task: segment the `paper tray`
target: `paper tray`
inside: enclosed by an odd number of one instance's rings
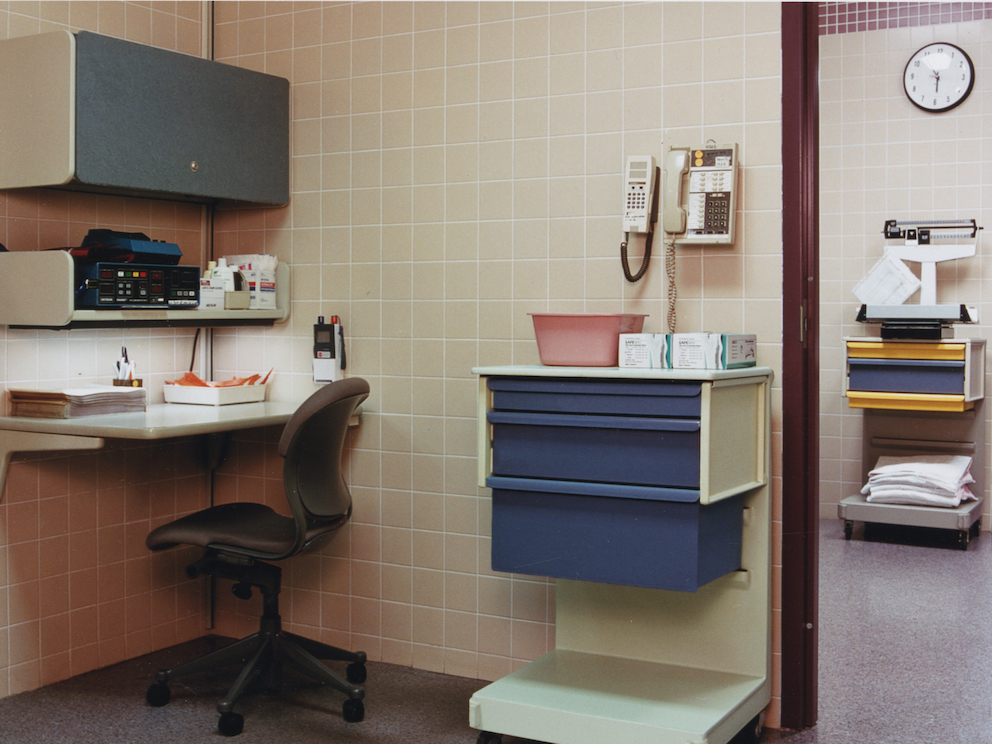
[[[165,384],[163,388],[166,403],[177,403],[216,406],[264,401],[266,394],[266,385],[247,385],[227,387],[207,387]]]

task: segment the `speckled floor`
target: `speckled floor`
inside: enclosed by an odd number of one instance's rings
[[[818,726],[802,732],[766,731],[762,741],[797,744],[992,744],[992,537],[984,531],[965,552],[952,549],[953,542],[931,541],[932,533],[877,532],[866,542],[859,524],[851,541],[845,541],[840,520],[824,520],[821,526],[820,627],[820,701]],[[9,744],[156,742],[218,742],[215,706],[231,681],[229,670],[173,683],[173,700],[163,708],[150,708],[143,699],[154,670],[205,651],[204,641],[197,641],[0,701],[0,743]],[[342,695],[301,685],[279,696],[253,695],[239,708],[245,715],[245,730],[236,740],[245,744],[292,741],[296,744],[331,741],[341,744],[474,744],[479,733],[468,726],[468,700],[485,682],[369,662],[365,721],[350,725],[341,718]],[[523,740],[504,737],[503,744],[526,744]]]
[[[992,537],[985,531],[964,551],[955,550],[942,533],[875,527],[868,540],[863,540],[863,525],[856,525],[852,541],[844,540],[841,520],[824,520],[821,526],[819,723],[812,729],[784,736],[768,736],[768,740],[799,744],[845,744],[868,742],[875,744],[992,744]]]
[[[193,657],[208,650],[202,639],[36,690],[0,700],[0,744],[125,744],[148,742],[194,744],[229,740],[218,733],[216,705],[233,680],[233,667],[219,672],[193,676],[170,683],[172,698],[167,706],[153,709],[144,700],[155,670]],[[478,733],[468,726],[468,699],[486,682],[443,675],[369,661],[365,696],[366,718],[359,723],[346,723],[342,717],[343,695],[313,686],[288,671],[283,695],[253,694],[236,707],[245,719],[243,733],[230,740],[243,744],[327,744],[474,744]]]

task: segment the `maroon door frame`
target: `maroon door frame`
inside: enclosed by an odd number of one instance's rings
[[[784,2],[782,6],[782,109],[783,227],[782,492],[782,728],[803,729],[817,722],[818,622],[819,411],[818,214],[818,3]]]

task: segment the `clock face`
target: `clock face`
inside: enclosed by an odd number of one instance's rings
[[[972,91],[975,75],[973,62],[965,51],[952,44],[946,43],[932,43],[921,48],[909,59],[904,72],[904,87],[906,95],[913,104],[926,111],[936,113],[950,110],[962,103]]]

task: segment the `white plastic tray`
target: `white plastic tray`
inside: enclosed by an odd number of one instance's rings
[[[266,385],[248,385],[229,387],[206,387],[165,384],[163,388],[166,403],[175,403],[217,406],[265,401]]]

